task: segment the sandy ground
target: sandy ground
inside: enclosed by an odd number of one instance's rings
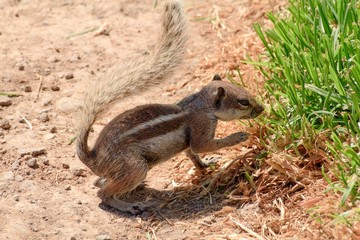
[[[157,167],[150,172],[144,189],[134,194],[138,201],[154,201],[164,206],[156,211],[150,211],[138,216],[121,213],[101,204],[96,194],[97,189],[91,184],[96,177],[77,158],[72,140],[74,136],[73,124],[85,90],[90,82],[115,63],[125,61],[129,57],[141,56],[151,49],[157,37],[162,1],[121,0],[117,1],[45,0],[1,0],[0,5],[0,92],[16,92],[16,97],[0,96],[0,239],[199,239],[238,239],[242,236],[257,238],[240,226],[247,225],[247,220],[267,215],[255,204],[230,204],[222,194],[212,194],[195,195],[193,189],[198,187],[202,177],[196,174],[190,161],[182,154]],[[157,88],[116,105],[105,117],[95,124],[93,138],[112,117],[126,109],[145,103],[167,103],[175,102],[204,85],[218,72],[223,75],[237,64],[237,59],[243,58],[248,51],[255,55],[261,52],[261,47],[256,40],[251,25],[257,21],[263,21],[265,12],[273,9],[281,1],[251,1],[242,0],[217,3],[213,1],[186,1],[185,7],[189,20],[189,40],[186,60],[175,76]],[[221,157],[220,165],[242,154],[251,144],[247,143],[230,149],[225,149],[213,154]],[[261,84],[252,81],[258,73],[243,65],[244,80],[255,95]],[[220,124],[218,136],[224,136],[242,127],[236,123]],[[227,45],[229,38],[236,42],[236,48]],[[237,224],[240,214],[244,223]],[[184,187],[185,191],[173,189],[180,186]],[[276,217],[283,218],[279,211]]]

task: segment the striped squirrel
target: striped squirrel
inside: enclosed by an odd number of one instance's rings
[[[162,162],[185,150],[187,155],[198,169],[202,169],[207,166],[199,157],[198,153],[210,152],[245,141],[248,137],[247,133],[239,132],[230,135],[222,139],[214,139],[217,120],[230,121],[228,120],[255,118],[264,110],[245,89],[223,81],[216,74],[213,80],[199,92],[186,97],[177,104],[149,104],[140,106],[122,113],[109,122],[100,133],[91,151],[87,143],[91,128],[96,119],[115,102],[133,94],[159,84],[174,71],[175,67],[179,65],[185,52],[186,35],[185,33],[186,23],[181,0],[171,0],[166,3],[162,19],[162,31],[155,47],[151,53],[142,60],[135,60],[126,62],[109,70],[96,81],[96,87],[90,88],[85,96],[84,104],[80,111],[77,132],[77,154],[81,161],[100,177],[93,185],[100,188],[98,195],[104,203],[121,211],[136,214],[144,210],[144,206],[140,203],[129,203],[122,201],[119,197],[132,190],[142,183],[148,172],[154,165]]]

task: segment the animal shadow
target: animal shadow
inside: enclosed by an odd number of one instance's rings
[[[192,185],[170,190],[160,190],[143,186],[137,188],[126,196],[121,198],[121,200],[135,204],[140,203],[147,206],[145,211],[136,216],[143,219],[152,218],[154,217],[162,219],[182,219],[196,216],[207,215],[221,209],[224,206],[229,205],[223,200],[227,200],[224,194],[220,192],[210,193],[200,186],[196,185]],[[99,207],[106,211],[122,217],[134,217],[132,214],[119,211],[103,203],[100,203]]]

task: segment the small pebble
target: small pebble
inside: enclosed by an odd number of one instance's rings
[[[46,154],[46,150],[42,148],[37,148],[39,149],[32,149],[31,155],[34,157],[41,155]]]
[[[52,104],[52,99],[48,98],[43,99],[41,101],[41,105],[44,106],[48,106]]]
[[[55,63],[60,61],[56,56],[52,56],[48,58],[47,61],[51,63]]]
[[[74,55],[70,57],[69,60],[70,62],[74,62],[82,59],[81,58],[79,55]]]
[[[69,185],[68,184],[65,188],[65,190],[69,191],[70,189],[71,191],[71,186]]]
[[[7,130],[11,128],[10,122],[8,120],[4,119],[3,119],[1,120],[0,121],[0,127],[5,130]]]
[[[39,129],[41,131],[47,131],[48,130],[48,126],[40,126]]]
[[[45,140],[50,140],[55,138],[57,136],[54,134],[49,133],[51,134],[46,134],[44,137]]]
[[[86,170],[82,168],[78,168],[74,167],[76,168],[72,168],[72,170],[71,170],[73,175],[77,177],[86,177]]]
[[[27,155],[31,155],[31,150],[29,149],[19,149],[18,152],[21,158],[22,157],[23,157]]]
[[[0,106],[5,107],[7,107],[13,104],[12,103],[10,100],[4,100],[0,99]]]
[[[50,164],[49,165],[49,160],[47,159],[43,159],[42,162],[43,164],[49,166]]]
[[[15,177],[15,181],[20,182],[22,182],[24,179],[25,178],[20,175],[16,175]]]
[[[31,86],[25,86],[24,89],[25,92],[32,92],[32,90]]]
[[[32,158],[26,161],[26,165],[31,168],[37,168],[38,166],[37,159],[36,158]]]
[[[20,200],[20,196],[19,195],[15,195],[14,198],[14,200],[18,202]]]
[[[51,85],[51,90],[54,91],[59,91],[60,89],[60,87],[58,86],[53,85],[52,87]]]
[[[108,235],[98,235],[97,237],[96,235],[96,240],[111,240],[111,237]]]
[[[14,173],[12,171],[8,171],[8,172],[1,173],[0,176],[0,181],[13,181],[15,177]]]
[[[26,155],[20,160],[25,161],[29,160],[34,156],[30,155]]]
[[[69,164],[63,163],[62,162],[62,167],[65,169],[69,169],[70,168]]]
[[[41,155],[46,154],[46,149],[44,148],[32,148],[30,149],[18,149],[18,154],[19,152],[20,157],[23,157],[27,155],[30,155],[34,157]]]
[[[52,128],[51,126],[50,133],[56,133],[57,131],[57,129],[54,125]]]
[[[77,185],[82,184],[84,183],[84,179],[82,178],[80,178],[76,180],[76,184],[79,184]]]
[[[48,113],[44,112],[43,112],[39,114],[39,120],[44,123],[49,121],[49,118]]]
[[[19,168],[20,164],[18,160],[16,160],[15,162],[14,160],[14,164],[13,162],[11,166],[13,170],[17,170]]]
[[[25,67],[24,65],[19,65],[18,70],[22,71],[26,68]]]
[[[69,73],[65,75],[65,79],[73,79],[74,77],[75,76],[71,73]]]

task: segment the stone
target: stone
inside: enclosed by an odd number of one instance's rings
[[[74,78],[74,77],[73,73],[69,73],[65,75],[65,79],[69,79],[67,80],[72,79]]]
[[[12,101],[10,100],[6,97],[0,97],[0,106],[3,107],[7,107],[11,105],[12,105]]]
[[[42,148],[38,148],[36,149],[32,149],[31,155],[34,157],[40,156],[41,155],[46,154],[46,149]]]
[[[32,158],[26,161],[26,165],[31,168],[38,168],[37,158]]]
[[[32,155],[30,156],[36,157],[41,155],[46,154],[46,149],[44,148],[31,148],[25,149],[26,148],[22,149],[18,149],[18,154],[19,152],[20,157],[23,157],[27,155]]]
[[[11,128],[10,122],[6,119],[1,119],[0,122],[0,126],[2,129],[7,130]]]
[[[55,56],[51,56],[46,60],[50,63],[55,63],[61,61]]]
[[[39,114],[39,120],[44,123],[49,121],[49,117],[47,112],[43,112]]]
[[[24,92],[32,92],[32,90],[31,86],[25,86],[24,88]]]
[[[14,163],[13,162],[11,166],[13,170],[17,170],[19,168],[20,164],[21,163],[17,160],[15,160]]]
[[[65,163],[62,163],[62,167],[65,169],[69,169],[70,168],[69,164]]]
[[[86,177],[86,170],[82,168],[79,168],[75,167],[71,169],[72,174],[77,177]]]
[[[51,133],[47,134],[44,136],[45,141],[46,140],[49,140],[54,139],[56,135]]]
[[[13,172],[12,171],[8,171],[8,172],[1,173],[0,176],[0,182],[4,181],[2,182],[13,181],[15,178],[15,176]]]
[[[96,235],[96,240],[111,240],[111,237],[108,235],[98,235],[97,237]]]
[[[20,175],[16,175],[15,177],[15,181],[18,182],[22,182],[24,179],[24,177]]]
[[[43,159],[42,162],[43,164],[49,166],[50,165],[49,160],[50,159]]]
[[[57,128],[54,126],[50,128],[50,133],[56,133],[57,132]]]
[[[60,89],[60,87],[58,86],[53,85],[52,87],[51,85],[51,90],[54,91],[59,91]]]

